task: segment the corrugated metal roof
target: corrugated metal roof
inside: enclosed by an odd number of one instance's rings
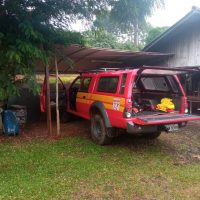
[[[137,52],[117,50],[104,48],[90,48],[84,47],[77,45],[72,45],[68,46],[56,46],[56,50],[60,56],[57,58],[58,62],[58,68],[60,73],[71,73],[75,71],[82,70],[94,69],[106,67],[111,67],[109,68],[115,67],[119,68],[132,67],[138,67],[144,65],[153,65],[156,61],[163,60],[168,57],[173,56],[173,54],[160,53],[148,52]],[[50,63],[50,72],[54,71],[55,62],[53,57]],[[40,65],[35,69],[39,73],[44,73],[44,68]]]
[[[184,29],[188,29],[190,24],[197,22],[199,23],[200,21],[200,9],[196,7],[193,7],[191,11],[180,20],[168,29],[162,34],[159,36],[154,40],[143,48],[143,51],[151,51],[151,49],[159,44],[159,45],[163,43],[168,42],[170,41],[170,37],[174,36],[175,35],[180,34],[184,32]]]

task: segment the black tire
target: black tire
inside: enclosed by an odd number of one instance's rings
[[[108,128],[106,127],[103,119],[101,115],[99,114],[94,114],[93,116],[92,114],[91,121],[91,136],[94,142],[100,145],[103,145],[110,144],[112,140],[112,138],[108,136],[109,132],[113,130],[112,128]]]
[[[161,133],[160,131],[156,131],[158,132],[147,133],[143,134],[142,137],[143,138],[151,140],[155,139],[159,137]]]

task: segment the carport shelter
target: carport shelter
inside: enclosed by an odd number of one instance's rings
[[[52,135],[52,129],[50,99],[49,74],[56,74],[57,78],[59,73],[63,74],[78,73],[84,71],[102,68],[132,68],[136,67],[136,68],[140,67],[144,65],[153,65],[158,62],[170,57],[174,54],[163,53],[145,52],[137,52],[117,50],[110,49],[104,48],[89,48],[77,45],[71,45],[69,46],[56,46],[55,51],[56,49],[56,56],[51,58],[49,65],[44,66],[43,64],[39,64],[36,68],[36,72],[39,74],[43,74],[45,68],[46,84],[46,92],[47,90],[46,99],[46,103],[48,135]],[[57,121],[57,129],[59,129],[59,121]],[[60,132],[57,130],[57,134]]]

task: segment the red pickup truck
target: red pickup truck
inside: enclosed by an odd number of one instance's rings
[[[83,73],[75,79],[67,90],[64,87],[60,94],[66,94],[64,110],[65,113],[75,115],[91,121],[91,134],[93,141],[101,145],[107,144],[111,142],[112,138],[118,135],[118,130],[123,129],[128,133],[133,134],[138,134],[150,139],[157,138],[163,131],[167,132],[174,131],[185,126],[188,121],[200,120],[200,116],[197,116],[188,114],[188,108],[187,99],[183,88],[180,82],[176,71],[139,68],[135,69],[110,70],[87,72]],[[44,83],[41,94],[41,111],[45,113],[45,94],[46,89]]]

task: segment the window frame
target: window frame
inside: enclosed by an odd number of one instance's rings
[[[125,88],[127,80],[128,74],[127,73],[123,73],[121,77],[120,88],[119,89],[119,93],[120,95],[124,95],[125,91]]]
[[[88,93],[89,91],[90,86],[92,81],[92,77],[81,77],[81,83],[79,88],[79,92],[81,92]],[[90,79],[89,82],[87,89],[87,91],[83,90],[82,90],[81,86],[82,87],[84,80],[87,80],[85,79]]]
[[[78,90],[79,90],[81,83],[81,77],[80,76],[78,77],[74,80],[70,86],[69,90],[72,90],[70,89],[74,88],[74,86],[78,80],[80,80],[80,84],[78,88]]]
[[[120,76],[118,75],[102,75],[100,76],[99,76],[96,86],[95,92],[96,90],[97,93],[101,93],[114,94],[118,93],[118,89],[120,81]],[[99,90],[99,86],[101,79],[103,79],[104,78],[108,78],[108,79],[112,78],[116,78],[117,80],[117,84],[115,90],[116,91],[109,92],[111,91],[105,90]]]

